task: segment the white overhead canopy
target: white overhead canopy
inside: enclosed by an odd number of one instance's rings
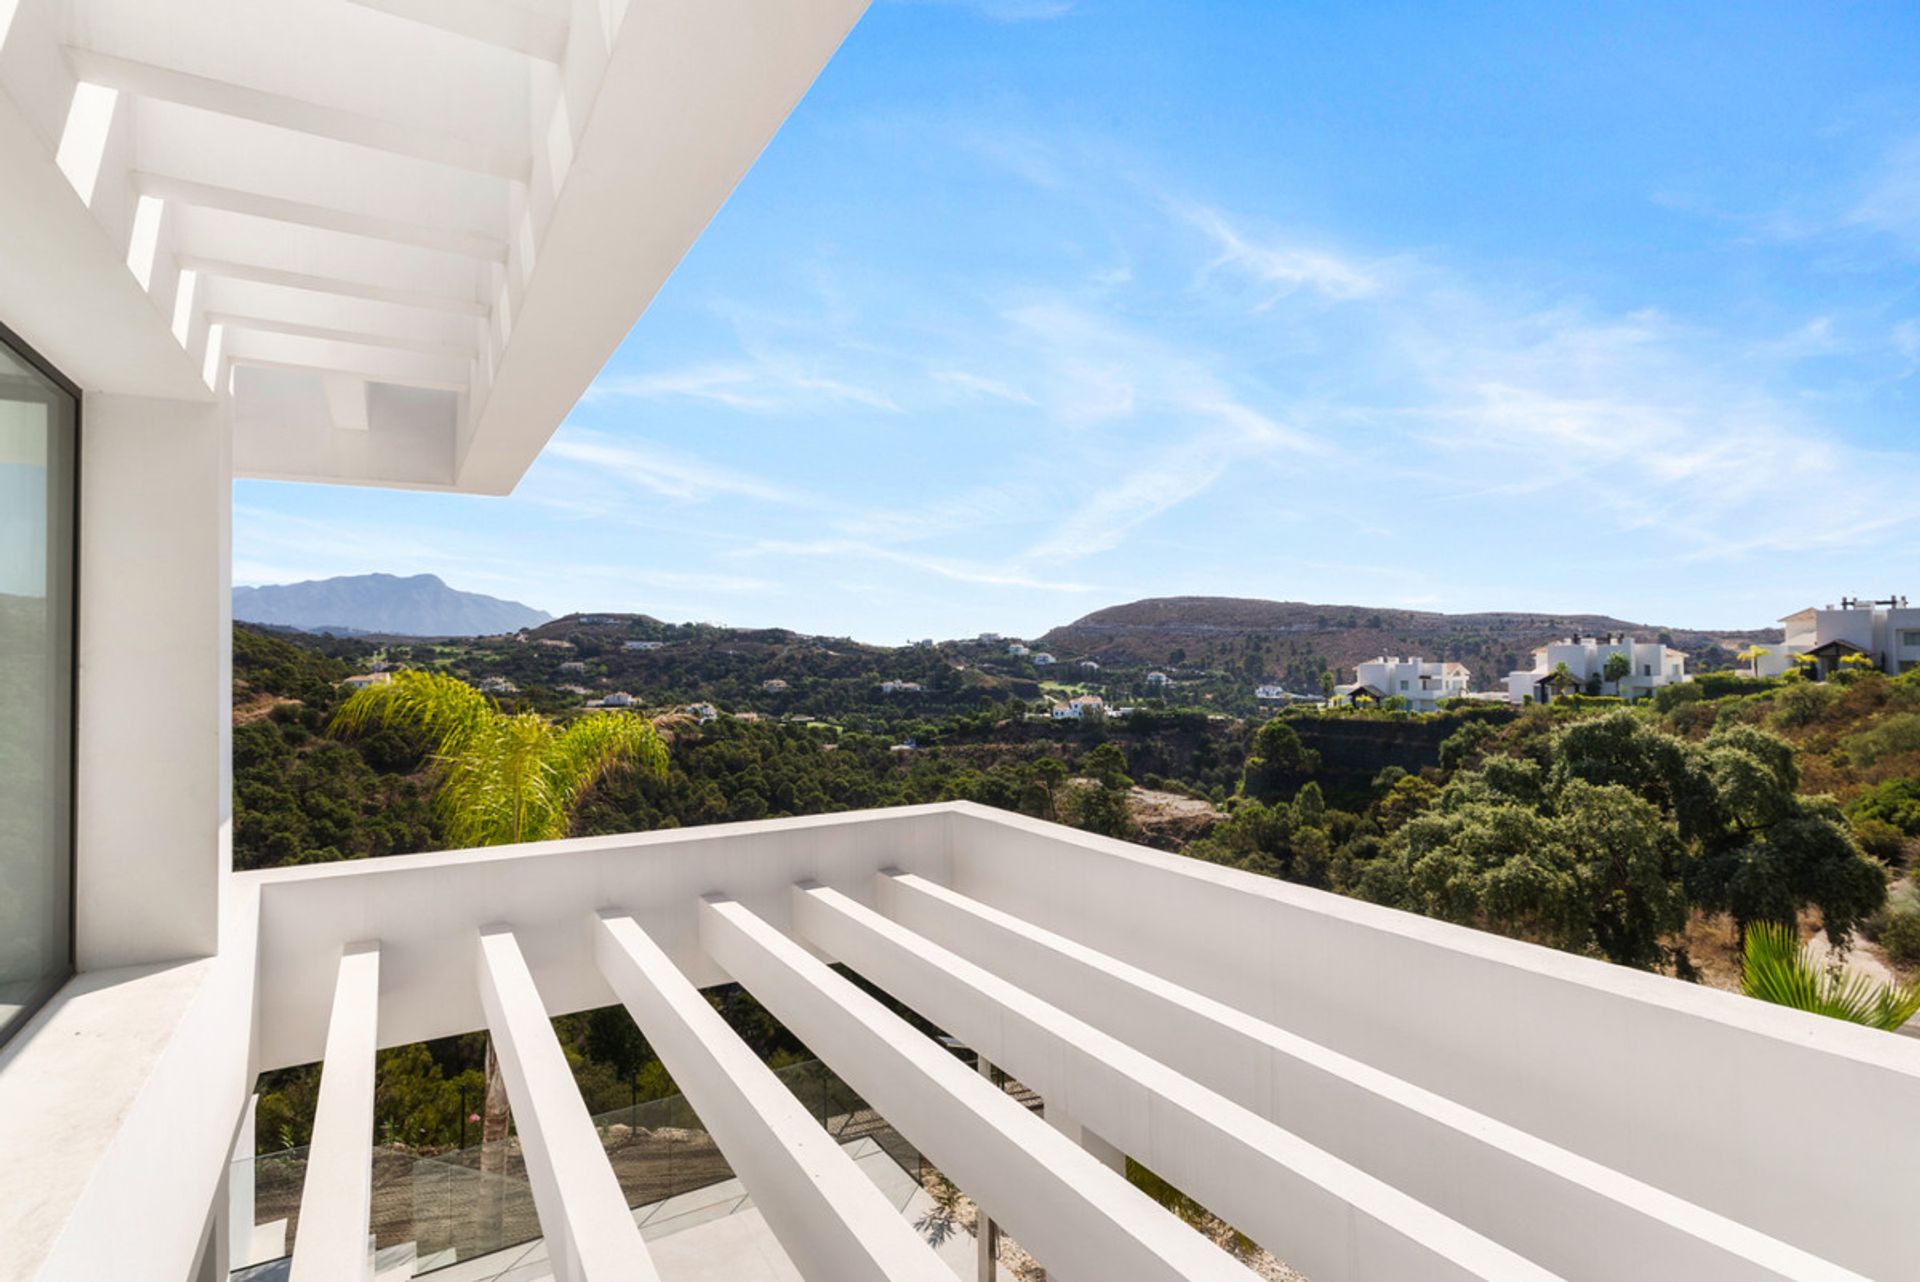
[[[88,391],[232,402],[238,475],[504,493],[511,489],[864,10],[866,0],[0,0],[0,243],[0,319]]]

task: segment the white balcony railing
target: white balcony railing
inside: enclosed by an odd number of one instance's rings
[[[1246,1279],[1246,1270],[1133,1188],[1113,1166],[1133,1156],[1317,1282],[1371,1279],[1851,1279],[1901,1277],[1908,1249],[1895,1230],[1918,1192],[1910,1142],[1920,1128],[1920,1044],[962,803],[259,872],[236,876],[234,915],[254,944],[215,962],[246,982],[214,1003],[243,1029],[207,1024],[225,1055],[206,1082],[167,1078],[177,1116],[201,1117],[259,1070],[325,1060],[292,1277],[356,1277],[367,1256],[373,1048],[487,1028],[503,1060],[539,1227],[557,1278],[648,1278],[654,1265],[548,1024],[551,1015],[621,1002],[634,1016],[804,1278],[946,1279],[952,1276],[810,1110],[736,1039],[697,990],[725,979],[741,982],[885,1120],[1061,1277]],[[824,963],[839,961],[1039,1092],[1044,1118],[1019,1105]]]

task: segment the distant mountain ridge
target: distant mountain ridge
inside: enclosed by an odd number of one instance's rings
[[[520,603],[451,588],[435,574],[403,576],[375,573],[288,584],[233,588],[233,615],[238,621],[315,631],[423,636],[475,636],[507,633],[547,623],[553,616]]]

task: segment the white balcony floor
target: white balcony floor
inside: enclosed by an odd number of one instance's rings
[[[635,1216],[663,1282],[805,1282],[741,1183],[735,1178],[635,1210]],[[544,1282],[553,1275],[543,1240],[421,1274],[435,1282]],[[933,1206],[932,1199],[871,1140],[862,1138],[844,1147],[846,1152],[910,1223],[918,1225]],[[962,1230],[936,1243],[934,1235],[922,1229],[922,1235],[958,1278],[975,1278],[975,1240]],[[998,1271],[1002,1282],[1013,1282],[1011,1273],[1003,1267]]]

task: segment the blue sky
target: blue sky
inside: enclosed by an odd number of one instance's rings
[[[1214,594],[1450,610],[1596,611],[1656,623],[1748,628],[1839,595],[1920,591],[1920,11],[1909,5],[1339,5],[1061,0],[878,0],[510,499],[243,482],[236,486],[235,582],[254,583],[379,570],[422,573],[554,611],[597,608],[896,641],[921,635],[1032,634],[1102,606],[1151,595]]]

